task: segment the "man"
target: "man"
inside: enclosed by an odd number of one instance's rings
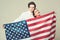
[[[34,17],[33,14],[33,12],[36,8],[36,4],[33,2],[29,2],[28,5],[28,11],[23,13],[14,21],[12,22],[18,22],[19,21],[28,19]],[[27,39],[21,39],[24,40],[32,40],[29,38],[25,38]]]
[[[33,17],[33,12],[36,8],[36,4],[33,2],[29,2],[28,5],[28,11],[23,13],[14,21],[12,22],[15,22],[28,19]]]

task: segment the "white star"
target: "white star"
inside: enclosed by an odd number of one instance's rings
[[[26,32],[25,30],[24,32]]]
[[[6,36],[7,38],[9,37],[7,36]]]
[[[24,30],[24,27],[23,28]]]
[[[14,24],[11,24],[12,27]]]
[[[8,28],[9,30],[11,29],[9,28]]]
[[[24,25],[25,27],[27,26],[25,25]]]
[[[27,28],[24,29],[27,30]]]
[[[27,32],[26,32],[27,34],[29,33]]]
[[[11,37],[8,38],[11,39]]]
[[[17,32],[16,33],[17,35]]]
[[[15,38],[14,35],[13,38]]]
[[[22,25],[23,25],[23,24],[22,23]]]
[[[15,30],[17,30],[16,28]]]
[[[14,30],[13,32],[15,32]]]
[[[19,29],[20,31],[20,28]]]
[[[20,23],[19,23],[20,25],[22,24]]]
[[[22,35],[21,36],[22,38]]]
[[[16,37],[16,39],[17,39],[17,38]]]
[[[26,34],[25,35],[26,37]]]
[[[19,37],[18,35],[17,37]]]
[[[12,34],[14,34],[13,32]]]
[[[10,35],[9,33],[8,35]]]
[[[26,36],[29,37],[29,35]]]
[[[9,32],[9,30],[6,31]]]
[[[21,32],[20,31],[20,33],[21,33]]]
[[[20,27],[22,27],[21,25]]]
[[[23,31],[22,29],[21,31]]]
[[[24,34],[23,32],[22,34]]]
[[[15,29],[13,28],[12,28],[13,30]]]
[[[9,26],[9,25],[10,24],[6,25]]]
[[[22,37],[25,38],[25,36]]]
[[[12,38],[12,35],[11,36]]]
[[[5,27],[8,28],[8,26]]]
[[[10,33],[11,33],[11,32],[10,31]]]
[[[20,26],[19,24],[18,26]]]
[[[16,26],[15,24],[14,27]]]
[[[17,24],[18,23],[14,24],[17,25]]]
[[[13,31],[12,29],[11,31]]]
[[[25,22],[26,21],[22,22],[25,23]]]
[[[16,34],[15,35],[16,37]]]
[[[18,32],[20,31],[18,30],[17,30]]]
[[[18,35],[20,35],[19,33]]]

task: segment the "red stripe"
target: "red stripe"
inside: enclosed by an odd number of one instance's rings
[[[42,28],[47,27],[51,25],[54,25],[50,27],[52,28],[45,30],[43,30],[39,32],[32,34],[31,33],[31,37],[33,37],[42,33],[49,32],[51,33],[47,34],[49,35],[46,35],[39,37],[32,39],[35,40],[42,40],[40,39],[48,37],[55,33],[56,30],[55,30],[52,32],[50,32],[50,31],[56,27],[57,26],[52,24],[57,22],[56,21],[56,20],[53,19],[57,17],[54,15],[52,15],[54,16],[43,20],[41,20],[41,21],[30,24],[28,24],[28,27],[34,26],[40,24],[44,22],[46,22],[50,20],[51,20],[53,21],[49,24],[45,24],[39,27],[34,28],[29,30],[30,32],[33,31],[34,33],[34,31]],[[50,15],[54,14],[54,10],[53,12],[43,15],[37,18],[33,18],[26,20],[27,22],[32,21],[34,21],[38,19],[43,18]],[[52,39],[52,38],[53,37],[49,38]]]
[[[56,20],[53,20],[51,24],[52,25],[54,23],[56,23]]]
[[[28,30],[31,32],[32,31],[38,30],[45,27],[51,26],[51,23],[47,24],[46,24],[36,28]],[[54,21],[54,23],[55,23],[55,22]]]
[[[46,22],[50,20],[51,20],[51,16],[50,18],[43,20],[30,24],[28,24],[28,27],[34,26],[35,25],[40,24],[44,22]],[[56,16],[53,16],[53,20],[54,18]]]
[[[40,39],[38,40],[45,38],[46,38],[55,33],[55,31],[51,32],[50,34],[39,37],[32,39],[33,40],[37,40]]]
[[[28,30],[31,31],[29,32],[34,31],[45,27],[50,26],[54,23],[56,23],[56,20],[55,20],[51,23],[45,24],[39,27],[37,27],[33,29]]]
[[[49,19],[42,20],[31,24],[28,24],[29,27],[32,26],[45,22],[46,22],[46,20],[48,21],[52,18],[47,18]]]
[[[37,32],[38,33],[31,34],[31,36],[35,36],[42,33],[48,32],[52,31],[50,30],[56,27],[55,26],[54,24],[53,28],[41,31]]]
[[[49,40],[53,40],[55,37],[54,36],[49,39]]]
[[[51,12],[47,14],[41,16],[37,18],[32,18],[25,20],[27,21],[31,21],[41,18],[48,16],[55,13],[53,12],[55,11]]]
[[[50,30],[51,30],[57,26],[55,25],[51,27]]]
[[[49,39],[49,40],[53,40],[55,37],[55,33],[54,36],[50,38]]]
[[[31,36],[35,36],[39,34],[46,33],[44,32],[49,32],[51,30],[49,29],[41,31],[40,31],[36,33],[32,34],[31,35]]]
[[[50,25],[56,22],[55,20],[53,23],[51,23],[45,24],[39,27],[33,28],[35,29],[31,29],[28,31],[32,31],[37,30],[48,26],[52,26]]]
[[[28,30],[31,32],[32,31],[38,30],[42,28],[50,26],[50,24],[46,24],[44,25],[43,25],[39,27],[32,29]]]

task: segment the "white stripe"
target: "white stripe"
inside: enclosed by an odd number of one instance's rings
[[[48,31],[50,32],[44,32],[46,33],[39,34],[35,36],[31,37],[31,39],[37,38],[42,36],[47,35],[54,31],[55,29],[55,28],[50,31],[52,32]]]
[[[52,34],[52,35],[47,38],[49,38],[53,37],[55,34],[56,33]],[[56,28],[54,28],[54,29],[49,32],[57,31],[56,30]]]
[[[44,33],[31,37],[31,39],[37,38],[45,35],[47,35],[51,32],[48,32]]]
[[[54,16],[50,15],[39,19],[27,22],[29,24],[36,23],[34,22],[45,20],[51,17],[52,17]]]
[[[42,24],[38,24],[33,26],[29,26],[29,30],[35,28],[40,27],[41,26],[52,22],[52,20],[49,20],[49,21],[41,23]]]
[[[49,37],[47,38],[50,38],[54,37],[55,33],[53,34]]]
[[[32,31],[31,30],[30,34],[38,33],[37,32],[49,29],[53,26],[57,24],[55,22],[53,25],[47,26],[38,30]]]
[[[30,34],[34,34],[41,31],[50,29],[52,27],[49,26],[47,27],[45,27],[38,30],[32,31],[31,30]]]

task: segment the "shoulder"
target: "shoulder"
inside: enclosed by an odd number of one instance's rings
[[[27,11],[26,12],[22,12],[21,15],[25,15],[30,12]]]
[[[24,13],[28,13],[30,11],[25,11],[27,12],[22,12]]]

